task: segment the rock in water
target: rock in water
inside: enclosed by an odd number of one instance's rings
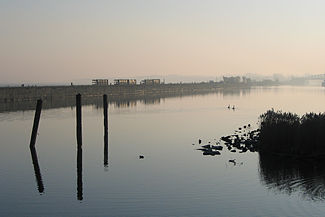
[[[223,150],[223,147],[221,146],[212,146],[212,149],[219,150]]]

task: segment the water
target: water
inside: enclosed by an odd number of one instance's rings
[[[271,87],[237,91],[228,91],[204,95],[167,98],[149,101],[135,101],[127,103],[111,103],[109,107],[109,132],[108,165],[104,166],[104,142],[103,109],[95,105],[83,106],[83,124],[82,173],[77,174],[77,148],[75,118],[75,108],[60,108],[43,110],[36,145],[36,151],[39,170],[34,166],[29,145],[30,135],[33,121],[34,111],[0,112],[0,136],[1,140],[0,153],[0,216],[322,216],[325,210],[323,205],[325,198],[325,172],[320,163],[310,162],[290,162],[266,158],[255,153],[231,153],[224,149],[220,156],[203,156],[199,150],[198,140],[202,138],[203,144],[213,143],[222,136],[231,134],[239,127],[249,123],[256,129],[259,115],[271,108],[303,114],[307,112],[321,112],[325,110],[325,89],[316,87]],[[226,109],[229,104],[236,107],[235,111]],[[236,159],[237,164],[229,163],[229,159]],[[143,155],[145,159],[139,159],[139,155]]]

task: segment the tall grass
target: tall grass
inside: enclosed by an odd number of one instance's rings
[[[325,155],[325,113],[308,113],[300,117],[296,114],[288,112],[275,111],[272,109],[261,115],[260,116],[260,128],[259,147],[259,151],[300,156],[314,156]]]

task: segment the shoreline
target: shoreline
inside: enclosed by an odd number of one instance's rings
[[[102,98],[103,94],[107,94],[109,103],[119,106],[131,106],[139,100],[146,104],[150,104],[159,103],[160,99],[175,97],[180,97],[194,95],[201,95],[217,93],[228,95],[238,95],[244,92],[249,92],[253,86],[245,84],[228,85],[217,83],[201,83],[197,84],[173,84],[147,85],[121,86],[112,85],[104,86],[94,86],[90,85],[82,86],[59,86],[37,87],[14,87],[0,88],[0,113],[15,111],[20,111],[35,110],[35,103],[37,99],[42,99],[44,103],[44,109],[67,107],[75,107],[75,95],[79,93],[82,95],[82,101],[83,105],[94,105],[98,107],[102,107]]]
[[[194,93],[211,92],[221,88],[245,88],[250,87],[253,85],[243,83],[229,84],[225,84],[221,82],[214,82],[210,83],[191,83],[169,84],[147,85],[140,84],[134,85],[87,85],[55,86],[38,86],[16,87],[0,87],[0,103],[26,101],[40,99],[46,100],[47,99],[61,97],[70,97],[80,93],[83,96],[87,97],[102,96],[103,94],[107,94],[108,98],[131,97],[135,97],[150,95],[174,94],[185,93]]]

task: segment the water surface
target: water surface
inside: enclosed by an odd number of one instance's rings
[[[323,112],[325,108],[325,89],[316,87],[271,87],[247,89],[238,91],[223,91],[212,94],[115,103],[111,102],[109,106],[108,151],[108,164],[104,165],[104,139],[103,108],[97,105],[87,105],[82,108],[83,120],[82,171],[77,170],[77,148],[75,114],[75,107],[71,107],[43,110],[34,154],[29,148],[29,143],[33,120],[34,111],[20,111],[0,113],[0,136],[1,140],[0,153],[0,216],[195,216],[321,216],[325,212],[324,203],[325,196],[324,192],[325,172],[320,163],[310,162],[299,163],[277,161],[276,165],[269,159],[254,153],[238,154],[223,150],[220,156],[203,156],[199,150],[198,140],[202,138],[203,144],[214,143],[222,136],[231,134],[239,127],[249,123],[256,129],[259,115],[271,108],[303,114],[307,112]],[[228,105],[235,105],[235,110],[227,109]],[[228,161],[236,158],[236,166]],[[143,155],[145,159],[139,159],[139,155]],[[35,163],[35,152],[37,156]]]

